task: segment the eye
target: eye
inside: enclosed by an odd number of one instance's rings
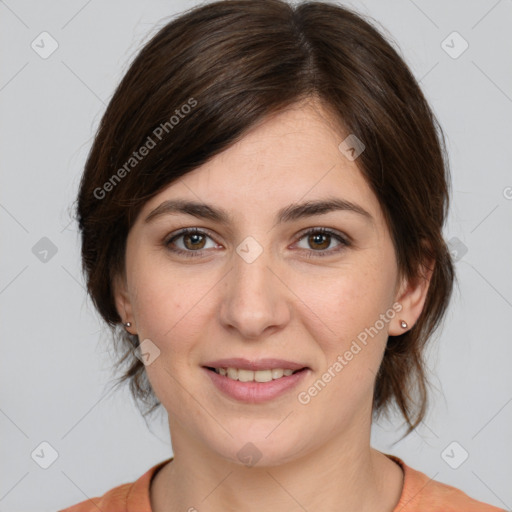
[[[310,247],[301,247],[309,253],[308,257],[320,257],[330,255],[338,252],[350,245],[347,239],[337,232],[324,228],[313,228],[302,234],[302,235],[298,242],[306,238],[306,244]],[[339,242],[335,249],[328,250],[334,240],[335,241]]]
[[[166,241],[164,243],[169,250],[178,254],[183,254],[187,256],[199,256],[203,254],[203,250],[217,247],[216,243],[211,238],[208,234],[195,228],[190,229],[185,229],[176,234]],[[210,239],[214,244],[210,247],[206,246],[206,239]]]
[[[205,250],[219,247],[208,233],[195,228],[186,228],[168,238],[164,243],[165,247],[173,253],[187,257],[192,257],[203,256]],[[308,257],[319,257],[331,255],[339,252],[350,245],[349,241],[339,233],[326,228],[312,228],[302,234],[297,243],[305,239],[306,243],[309,247],[298,247],[302,250],[306,251]],[[332,244],[337,241],[338,243],[333,250]],[[206,245],[208,240],[212,240],[210,246]]]

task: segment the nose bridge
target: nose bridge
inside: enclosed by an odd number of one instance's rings
[[[281,326],[288,320],[288,311],[284,288],[271,269],[273,264],[271,251],[249,237],[237,247],[236,252],[233,256],[233,268],[227,277],[228,283],[221,307],[221,320],[225,326],[231,326],[239,330],[242,335],[247,338],[258,337],[269,327]]]

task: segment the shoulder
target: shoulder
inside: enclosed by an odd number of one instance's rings
[[[127,503],[128,497],[135,483],[127,483],[114,488],[105,493],[103,496],[91,498],[71,506],[58,512],[96,512],[100,510],[107,512],[109,510],[115,510],[119,512],[127,512]]]
[[[385,454],[400,465],[404,472],[404,483],[401,497],[399,502],[393,512],[502,512],[505,510],[474,499],[459,489],[435,480],[429,477],[425,474],[410,467],[397,457]]]
[[[57,512],[98,512],[98,510],[105,512],[151,512],[150,497],[150,484],[157,471],[170,461],[172,457],[153,466],[134,482],[123,484],[111,489],[100,497],[90,498],[86,500],[59,511]]]

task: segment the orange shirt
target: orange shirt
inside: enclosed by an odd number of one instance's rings
[[[432,480],[425,474],[415,470],[408,466],[396,456],[385,454],[400,465],[404,473],[404,482],[401,497],[393,512],[503,512],[504,510],[473,499],[457,488]],[[101,497],[89,499],[58,512],[111,512],[151,512],[150,495],[150,481],[157,471],[173,458],[170,458],[155,465],[134,482],[123,484],[110,490]]]

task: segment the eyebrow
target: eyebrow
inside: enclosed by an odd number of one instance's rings
[[[375,221],[370,213],[360,206],[352,202],[339,198],[334,197],[321,200],[309,201],[302,203],[292,204],[279,210],[276,216],[275,225],[313,216],[324,214],[334,211],[346,211],[359,214],[372,224]],[[187,214],[201,219],[205,219],[227,225],[233,222],[233,217],[224,209],[203,203],[193,201],[178,199],[174,200],[166,200],[149,213],[144,222],[148,223],[159,217],[164,215],[181,214]]]

